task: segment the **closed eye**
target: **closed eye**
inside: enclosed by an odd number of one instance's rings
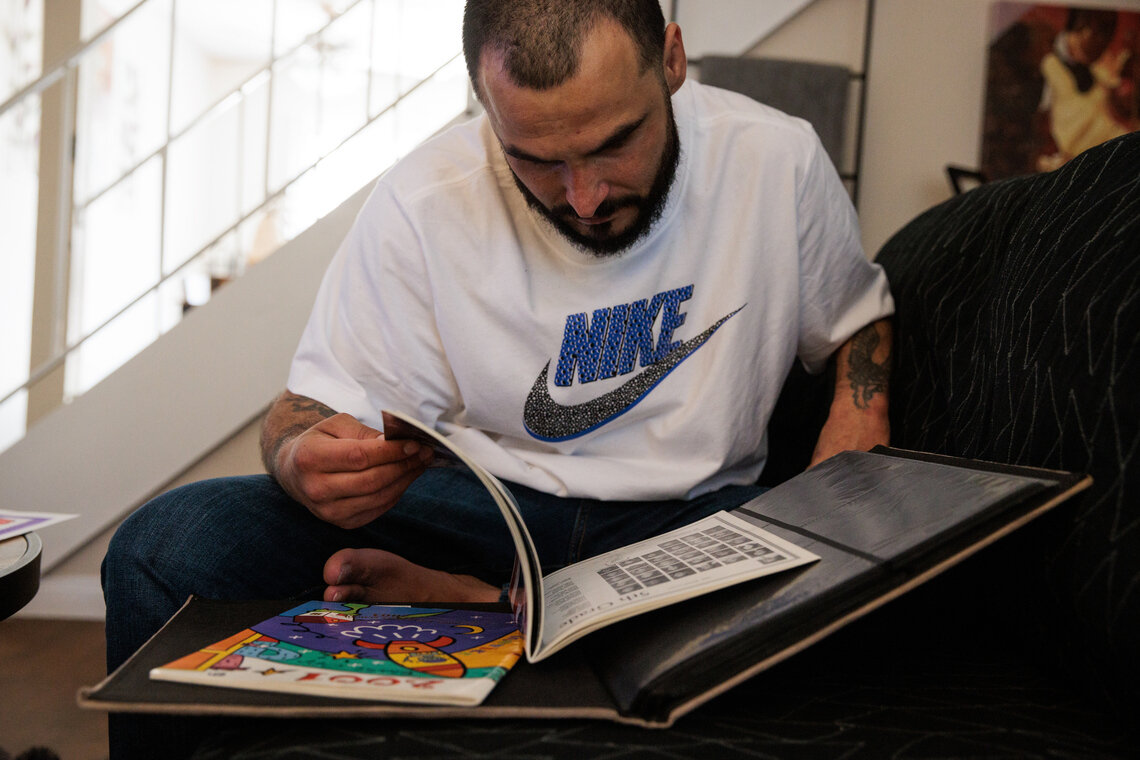
[[[600,146],[588,154],[590,156],[600,155],[615,152],[623,148],[627,145],[644,122],[644,117],[635,122],[625,126],[612,135]]]
[[[525,155],[520,155],[510,154],[514,158],[519,161],[529,164],[536,167],[553,167],[563,163],[560,161],[543,159],[536,157]]]
[[[636,121],[619,128],[595,148],[586,152],[584,156],[588,158],[608,155],[618,152],[626,146],[645,122],[647,117],[643,116]],[[531,154],[515,146],[503,145],[503,151],[510,157],[537,167],[543,166],[550,167],[562,164],[562,160],[547,159]]]

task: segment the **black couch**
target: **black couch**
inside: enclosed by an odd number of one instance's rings
[[[1081,689],[1126,716],[1140,700],[1140,132],[1088,151],[1057,172],[983,187],[928,212],[899,232],[879,254],[898,296],[898,340],[892,425],[896,445],[994,461],[1087,472],[1095,482],[1081,500],[1013,539],[991,566],[975,569],[1010,577],[995,584],[990,602],[1017,613],[1008,630],[1043,643],[1055,669],[1079,681]]]
[[[349,721],[245,723],[225,729],[201,746],[195,758],[556,757],[1103,758],[1136,756],[1140,740],[1132,726],[1140,693],[1140,330],[1140,133],[1089,151],[1054,173],[988,184],[927,211],[895,235],[877,256],[889,274],[898,306],[892,398],[892,443],[901,447],[1009,463],[1089,472],[1093,488],[954,569],[700,708],[664,732],[584,721]],[[800,468],[810,452],[828,379],[791,378],[773,428],[772,481]]]

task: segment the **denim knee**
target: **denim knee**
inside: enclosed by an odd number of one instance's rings
[[[264,475],[203,481],[186,485],[160,495],[137,509],[116,529],[102,564],[102,580],[107,612],[108,662],[126,657],[173,614],[194,593],[217,598],[253,598],[254,570],[272,565],[264,552],[281,551],[277,546],[254,551],[252,538],[271,515],[280,516],[280,522],[288,522],[288,515],[271,504],[280,497],[280,489]]]
[[[134,604],[154,601],[146,597],[159,589],[150,587],[170,583],[161,579],[158,569],[165,566],[177,573],[178,566],[188,557],[179,544],[188,537],[177,528],[185,523],[185,514],[179,492],[195,487],[191,486],[158,496],[132,512],[115,532],[108,546],[102,567],[105,595],[126,595],[124,601]]]

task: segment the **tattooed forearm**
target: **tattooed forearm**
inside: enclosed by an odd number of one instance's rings
[[[874,355],[880,344],[881,339],[877,327],[873,324],[862,329],[852,338],[849,351],[847,377],[851,389],[855,406],[861,409],[866,409],[877,394],[886,392],[889,378],[890,352],[878,363],[874,360]]]
[[[278,455],[285,444],[322,420],[334,416],[336,412],[324,404],[313,399],[286,391],[275,401],[262,425],[260,443],[263,463],[268,473],[275,473]]]
[[[323,418],[328,418],[335,416],[336,412],[322,403],[313,399],[295,394],[288,393],[282,398],[290,404],[292,412],[297,414],[314,413],[318,414]]]
[[[269,436],[263,428],[261,443],[262,455],[262,462],[267,472],[275,473],[277,458],[285,442],[306,431],[309,426],[301,424],[296,424],[282,430],[276,431],[275,435]]]

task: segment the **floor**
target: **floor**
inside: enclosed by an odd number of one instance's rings
[[[47,747],[62,760],[104,760],[108,757],[106,713],[79,709],[75,701],[79,687],[97,684],[104,676],[105,649],[102,622],[17,618],[0,621],[0,731],[0,759],[9,756],[14,759],[33,747]]]

